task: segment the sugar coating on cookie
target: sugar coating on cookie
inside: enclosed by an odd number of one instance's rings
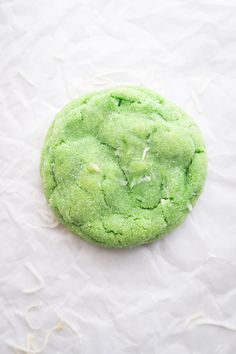
[[[140,87],[124,86],[91,93],[71,102],[57,115],[46,136],[41,159],[41,173],[44,191],[50,206],[59,220],[72,232],[84,239],[102,246],[113,247],[130,247],[150,242],[160,238],[181,223],[194,205],[201,192],[206,177],[207,161],[204,143],[198,128],[192,119],[179,108],[154,92]]]

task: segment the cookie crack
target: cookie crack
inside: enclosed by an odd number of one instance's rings
[[[100,144],[106,146],[108,148],[110,148],[110,150],[114,151],[114,161],[116,161],[121,171],[124,176],[126,184],[126,186],[130,188],[129,181],[128,177],[123,167],[122,167],[120,162],[118,156],[115,156],[115,154],[116,148],[115,148],[107,143],[100,141],[99,142]]]
[[[120,169],[122,172],[125,178],[126,184],[126,186],[130,188],[128,177],[125,171],[122,167],[118,159],[117,158],[117,162],[120,168]]]
[[[50,199],[54,191],[58,186],[59,184],[56,179],[54,168],[54,163],[53,161],[50,165],[50,175],[51,175],[55,185],[53,187],[51,190],[51,192],[49,197]]]
[[[166,224],[166,227],[169,226],[168,221],[165,215],[164,214],[163,208],[161,207],[162,216]]]
[[[103,179],[101,186],[101,190],[103,197],[104,202],[106,207],[110,209],[110,207],[108,203],[106,198],[106,194],[104,190],[103,184],[106,179],[106,177],[104,174]]]
[[[201,154],[205,152],[204,149],[199,149],[201,148],[195,150],[193,155],[188,165],[185,170],[185,175],[187,179],[189,172],[189,171],[194,159],[194,158],[197,154]]]
[[[158,204],[153,207],[144,207],[141,205],[139,205],[139,208],[145,210],[154,210],[158,208],[161,202],[159,200]]]
[[[104,222],[102,220],[102,224],[104,229],[106,233],[111,234],[114,236],[118,236],[116,235],[122,236],[122,233],[116,232],[114,230],[107,228]]]
[[[131,104],[136,103],[141,104],[141,102],[142,101],[129,98],[126,98],[121,96],[117,94],[118,95],[114,94],[111,94],[111,97],[115,99],[117,101],[117,105],[119,108],[122,104],[122,102],[125,102],[131,105]]]

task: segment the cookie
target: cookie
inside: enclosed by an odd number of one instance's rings
[[[207,161],[204,143],[198,128],[192,119],[179,108],[151,90],[133,86],[124,86],[91,93],[71,102],[57,115],[46,136],[41,158],[41,173],[44,191],[49,204],[58,219],[66,228],[83,239],[101,246],[123,248],[147,243],[160,238],[181,223],[194,205],[202,190],[207,170]]]

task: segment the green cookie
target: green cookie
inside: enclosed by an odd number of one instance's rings
[[[98,245],[110,247],[130,247],[150,242],[160,238],[182,222],[195,203],[200,194],[206,177],[207,161],[203,140],[198,128],[191,118],[180,109],[153,91],[133,86],[124,86],[89,94],[68,104],[56,117],[47,134],[41,158],[41,174],[45,194],[50,206],[59,220],[72,232],[82,238]]]

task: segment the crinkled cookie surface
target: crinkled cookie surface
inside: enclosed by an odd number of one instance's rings
[[[102,246],[113,247],[130,247],[150,242],[163,236],[182,222],[195,203],[201,192],[206,177],[207,161],[204,144],[198,128],[192,119],[180,109],[152,91],[134,86],[124,86],[89,94],[68,104],[56,117],[47,134],[41,158],[41,173],[45,195],[56,216],[70,231],[84,239]]]

